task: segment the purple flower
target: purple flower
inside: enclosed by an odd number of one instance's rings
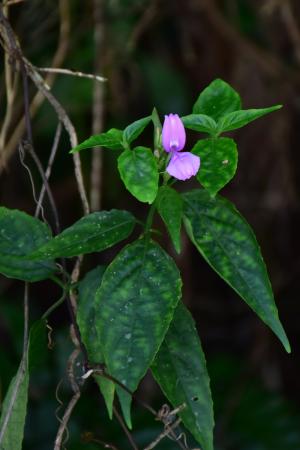
[[[188,179],[193,176],[196,175],[200,167],[200,158],[197,156],[189,152],[185,152],[179,153],[174,151],[171,159],[166,169],[169,174],[174,177],[178,179],[183,181]]]
[[[177,114],[170,114],[165,116],[165,118],[162,130],[162,144],[166,152],[171,153],[171,158],[167,167],[166,170],[170,175],[180,180],[185,180],[197,174],[200,166],[200,158],[197,156],[189,152],[178,153],[184,148],[186,140],[186,135],[183,123]]]
[[[179,151],[183,149],[185,145],[186,139],[186,135],[183,123],[177,114],[170,114],[165,116],[165,118],[162,130],[162,144],[166,152],[170,152]]]

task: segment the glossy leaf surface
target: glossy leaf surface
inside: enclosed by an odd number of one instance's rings
[[[156,159],[150,149],[145,147],[137,147],[134,149],[125,151],[118,157],[118,168],[122,179],[128,191],[141,202],[152,203],[157,195],[158,187],[158,181],[159,177]]]
[[[99,146],[114,150],[118,150],[123,148],[122,144],[123,138],[123,131],[118,129],[113,128],[106,132],[92,136],[75,147],[69,153],[75,153],[88,148],[98,147]]]
[[[125,128],[123,135],[124,140],[130,144],[131,143],[135,140],[136,140],[138,136],[142,133],[146,126],[150,123],[151,119],[151,115],[146,117],[138,120],[134,122]]]
[[[35,261],[31,261],[28,255],[51,239],[51,234],[49,228],[43,223],[37,219],[19,210],[11,210],[1,206],[0,211],[0,273],[8,277],[31,282],[45,279],[55,272],[56,267],[53,261],[46,261],[42,259]]]
[[[217,131],[217,124],[213,118],[208,116],[204,114],[190,114],[190,115],[182,117],[181,119],[185,127],[196,131],[208,133],[212,135],[215,135]]]
[[[152,367],[153,374],[162,389],[168,400],[175,408],[185,403],[185,407],[179,415],[187,429],[191,432],[200,445],[202,450],[213,450],[213,429],[214,425],[213,412],[213,406],[205,358],[198,335],[193,318],[184,305],[180,302],[176,309],[174,316],[164,341],[159,350]]]
[[[238,154],[236,145],[233,139],[227,138],[210,138],[208,139],[199,140],[193,148],[192,152],[200,157],[201,161],[201,166],[197,176],[197,178],[202,185],[204,187],[209,191],[211,195],[214,195],[228,183],[233,177],[237,168]]]
[[[99,313],[95,311],[95,295],[101,284],[105,266],[99,266],[86,274],[79,284],[78,289],[78,302],[77,319],[82,339],[88,353],[90,362],[98,364],[104,363],[102,348],[102,344],[96,330],[95,321],[95,316]],[[112,417],[113,409],[113,404],[115,388],[114,383],[107,379],[98,375],[93,375],[105,400],[110,418]]]
[[[234,111],[228,114],[221,118],[218,122],[217,129],[218,127],[218,132],[224,132],[234,130],[244,126],[253,121],[263,116],[279,109],[283,106],[280,105],[276,105],[268,108],[260,109],[253,109]]]
[[[28,358],[30,361],[30,369],[35,365],[36,354],[32,346],[36,347],[36,341],[41,339],[41,332],[45,334],[45,325],[43,321],[37,321],[31,328],[29,337],[28,350],[23,356],[17,373],[13,379],[12,379],[2,405],[0,423],[0,446],[1,450],[21,450],[22,446],[28,399],[29,375],[29,367]]]
[[[167,186],[162,186],[159,190],[157,204],[157,209],[160,215],[166,226],[174,245],[176,252],[180,253],[181,244],[180,235],[182,217],[183,209],[183,204],[181,196],[172,188]]]
[[[47,258],[71,257],[83,254],[101,251],[108,248],[127,237],[132,231],[135,223],[135,219],[129,212],[120,210],[111,210],[92,213],[83,217],[77,222],[65,230],[43,246],[31,256],[34,259],[42,257]]]
[[[144,375],[152,362],[163,340],[173,316],[174,310],[179,300],[181,293],[181,281],[179,272],[174,262],[159,245],[151,241],[141,239],[125,247],[108,267],[104,274],[100,289],[96,293],[95,309],[97,313],[95,320],[96,328],[102,342],[104,359],[110,374],[132,391],[136,390],[139,382]],[[126,423],[131,427],[130,411],[131,397],[123,388],[116,386]]]
[[[287,352],[290,352],[290,346],[284,330],[280,322],[265,264],[254,234],[250,226],[230,202],[219,196],[213,198],[204,190],[195,190],[184,194],[185,214],[185,223],[188,234],[198,250],[212,267],[246,302],[256,313],[274,332],[281,341]]]
[[[241,108],[241,102],[239,94],[227,83],[220,79],[216,79],[207,86],[200,94],[198,98],[193,107],[193,114],[203,114],[207,115],[211,117],[217,121],[221,117],[233,111],[240,110]]]

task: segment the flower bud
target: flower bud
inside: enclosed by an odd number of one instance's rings
[[[176,152],[181,150],[184,148],[186,140],[186,135],[183,123],[177,114],[170,114],[165,116],[165,118],[162,130],[162,144],[166,152]]]

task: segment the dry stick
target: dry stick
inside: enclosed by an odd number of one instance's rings
[[[91,209],[93,211],[101,210],[101,203],[102,197],[101,193],[102,187],[103,159],[102,148],[97,147],[92,150],[91,179],[90,197]],[[95,71],[99,73],[102,69],[103,51],[104,47],[103,43],[104,37],[103,5],[103,0],[93,0],[94,24],[94,34],[95,54],[94,58],[95,62]],[[92,133],[97,134],[101,133],[103,126],[103,86],[98,83],[94,83],[93,100],[93,114]]]
[[[65,58],[69,44],[70,23],[69,2],[68,0],[59,0],[60,25],[59,38],[57,49],[53,58],[52,65],[54,67],[61,66]],[[14,127],[14,131],[10,137],[9,141],[5,145],[5,152],[4,157],[7,161],[12,155],[24,132],[25,126],[24,118],[21,118],[18,124]],[[44,100],[44,96],[39,90],[31,101],[30,110],[31,117],[33,117],[43,102]],[[55,73],[50,73],[45,80],[45,85],[50,86],[52,85],[55,79],[56,75]],[[0,28],[0,35],[1,33],[1,26]],[[0,173],[1,171],[1,165],[0,167]]]
[[[114,405],[113,410],[114,414],[120,424],[128,439],[131,445],[134,450],[139,450],[137,446],[125,424],[121,416],[118,412],[115,406]]]
[[[170,426],[166,426],[163,432],[158,435],[157,438],[146,447],[145,446],[144,450],[151,450],[158,445],[158,444],[161,440],[169,435],[173,430],[177,428],[181,421],[181,419],[179,418]]]
[[[53,143],[47,165],[47,168],[45,172],[45,176],[47,180],[48,181],[50,177],[54,161],[58,147],[58,146],[60,139],[62,128],[61,122],[59,122],[56,131]],[[44,195],[46,191],[45,185],[43,183],[40,193],[37,206],[35,213],[35,217],[38,217],[40,212],[43,208],[42,203],[43,203]]]
[[[40,72],[52,73],[61,74],[78,77],[90,79],[100,82],[106,82],[107,80],[106,78],[98,75],[86,73],[79,71],[74,71],[69,69],[59,68],[48,68],[36,67],[35,65],[35,69]]]

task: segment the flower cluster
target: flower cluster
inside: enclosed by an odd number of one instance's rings
[[[166,169],[170,175],[180,180],[186,180],[197,174],[200,166],[200,158],[197,156],[189,152],[181,152],[185,145],[186,139],[186,135],[183,123],[177,114],[170,114],[165,116],[162,132],[162,144],[166,152],[171,153],[171,157],[168,165]]]

